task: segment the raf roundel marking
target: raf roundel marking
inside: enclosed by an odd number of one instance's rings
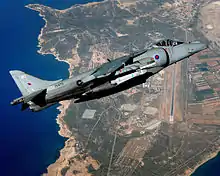
[[[159,55],[156,55],[154,56],[157,61],[159,59]]]
[[[29,82],[26,84],[31,85],[33,85]]]

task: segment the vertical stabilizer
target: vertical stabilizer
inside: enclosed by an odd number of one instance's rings
[[[10,73],[14,80],[16,84],[23,96],[26,96],[32,94],[33,92],[37,92],[37,91],[45,89],[49,86],[57,82],[62,81],[60,80],[54,81],[50,81],[42,80],[40,79],[23,72],[18,70],[11,70]]]

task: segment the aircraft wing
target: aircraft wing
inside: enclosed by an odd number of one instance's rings
[[[95,70],[93,74],[96,78],[108,76],[110,74],[116,71],[122,67],[123,67],[123,65],[127,63],[130,59],[130,57],[128,56],[124,56],[126,57],[119,58],[103,64],[103,65],[96,70]]]
[[[126,65],[133,62],[133,58],[138,56],[146,52],[146,48],[145,50],[130,54],[130,55],[125,56],[118,58],[114,60],[108,61],[110,62],[105,63],[95,70],[92,73],[81,80],[80,79],[80,84],[89,82],[93,80],[109,76],[109,75],[114,74],[119,70],[125,66]]]
[[[133,62],[133,58],[138,56],[144,53],[145,51],[146,53],[146,48],[145,50],[130,54],[130,55],[125,56],[118,58],[114,60],[108,61],[110,62],[105,63],[100,67],[92,73],[96,78],[103,77],[107,76],[113,73],[114,73],[126,65],[130,63],[128,62]]]

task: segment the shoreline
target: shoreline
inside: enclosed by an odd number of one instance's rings
[[[44,175],[53,176],[56,172],[58,176],[63,167],[60,166],[64,166],[68,165],[68,159],[76,155],[75,148],[75,144],[76,142],[74,137],[63,119],[66,114],[67,110],[71,104],[71,100],[66,100],[66,101],[59,102],[60,106],[56,108],[59,110],[59,114],[57,115],[56,122],[59,126],[60,130],[58,131],[59,135],[63,137],[68,138],[65,142],[64,147],[60,150],[60,154],[59,158],[57,158],[55,162],[50,164],[47,168],[47,173],[42,174]],[[56,60],[64,62],[68,64],[69,66],[68,70],[69,72],[69,78],[71,75],[71,70],[75,67],[74,63],[69,62],[68,60],[61,60],[55,51],[42,52],[42,48],[41,44],[45,41],[42,38],[44,28],[47,27],[47,20],[46,20],[44,15],[40,14],[42,13],[40,9],[36,9],[29,6],[29,5],[33,5],[31,4],[24,6],[32,10],[39,12],[39,16],[42,17],[45,22],[45,24],[41,29],[40,33],[38,37],[38,45],[39,49],[37,52],[42,55],[51,54],[55,57]],[[185,172],[186,175],[189,176],[195,172],[202,165],[218,155],[219,151],[220,150],[217,151],[209,154],[194,167],[194,169],[188,168]],[[94,2],[83,4],[77,4],[70,7],[66,9],[62,10],[54,9],[62,13],[68,11],[68,10],[73,8],[76,6],[85,6],[96,5],[104,2],[108,0],[103,0],[105,1],[98,2]],[[47,8],[52,8],[47,6]],[[43,6],[45,5],[40,5]]]
[[[218,151],[214,152],[211,153],[206,156],[205,159],[204,159],[200,162],[192,169],[190,168],[185,171],[186,176],[190,176],[201,166],[210,160],[216,158],[214,157],[218,157],[217,156],[220,151],[219,149]]]
[[[67,165],[68,163],[68,158],[70,157],[74,157],[76,153],[75,150],[75,140],[73,136],[71,136],[72,134],[68,127],[65,123],[63,119],[63,118],[66,114],[66,110],[67,110],[71,102],[71,100],[66,100],[58,103],[61,105],[56,108],[59,110],[58,116],[57,114],[56,122],[60,128],[58,132],[59,135],[67,139],[64,144],[64,146],[59,152],[59,156],[54,163],[52,163],[46,168],[48,172],[44,173],[43,172],[43,176],[52,176],[61,171],[61,169]],[[28,5],[25,6],[25,7],[35,11],[39,12],[39,16],[42,17],[45,22],[45,24],[41,29],[40,33],[38,37],[38,43],[37,47],[39,47],[38,53],[44,55],[48,54],[52,54],[55,58],[56,60],[60,62],[64,62],[68,64],[69,66],[68,70],[69,72],[69,77],[71,76],[70,69],[74,67],[68,62],[64,60],[61,60],[55,52],[42,52],[42,45],[41,47],[42,40],[41,38],[43,34],[43,30],[47,25],[47,20],[46,20],[44,15],[41,14],[41,11],[30,7],[31,4]],[[69,153],[70,153],[69,157],[68,157],[65,155]],[[66,151],[68,148],[72,150],[70,151]]]
[[[53,175],[61,176],[62,169],[65,169],[68,165],[69,167],[69,160],[77,155],[75,148],[76,141],[74,137],[63,119],[66,114],[66,112],[71,103],[71,100],[65,100],[58,103],[61,105],[56,108],[59,110],[58,116],[57,114],[56,122],[60,128],[58,132],[59,135],[67,139],[65,142],[64,146],[59,152],[59,156],[54,163],[52,163],[46,168],[48,172],[46,172],[41,175],[46,176],[55,176]],[[42,52],[42,44],[44,40],[42,39],[43,31],[47,26],[47,20],[46,20],[44,15],[42,15],[41,9],[36,9],[30,6],[34,4],[29,4],[25,6],[25,7],[38,12],[40,17],[42,17],[45,22],[45,24],[41,29],[40,33],[38,37],[38,43],[37,47],[40,49],[37,52],[42,55],[52,54],[58,62],[66,62],[69,66],[68,70],[69,72],[69,78],[72,74],[71,70],[79,63],[70,62],[72,61],[68,59],[66,60],[61,60],[55,51]],[[85,4],[81,4],[82,5],[80,6],[96,5],[105,2],[106,0],[99,2],[93,2]],[[56,10],[61,12],[61,13],[69,9],[74,8],[74,6],[81,5],[79,4],[76,4],[67,9],[63,10],[60,10],[56,9]],[[94,160],[90,157],[87,157],[87,163],[97,162]],[[90,176],[92,175],[88,173],[88,172],[86,167],[81,167],[86,170],[84,170],[84,174]],[[41,5],[39,6],[43,6],[45,5]],[[46,8],[50,8],[52,7],[48,7]]]
[[[71,102],[71,100],[66,100],[58,103],[61,105],[56,108],[61,112],[57,115],[56,122],[59,125],[60,129],[58,132],[60,136],[68,138],[71,136],[70,131],[66,125],[67,124],[64,124],[63,118],[66,114],[66,110],[67,110]],[[24,7],[31,9],[31,10],[39,12],[39,16],[45,21],[45,24],[41,29],[40,33],[38,37],[38,44],[37,46],[39,49],[37,52],[42,55],[46,55],[50,54],[54,56],[56,60],[60,62],[64,62],[68,64],[69,66],[68,70],[69,72],[69,76],[71,75],[70,70],[73,66],[67,61],[60,59],[58,55],[54,52],[43,52],[41,49],[42,49],[41,42],[42,44],[42,40],[41,38],[43,34],[43,30],[46,26],[47,28],[47,20],[46,20],[44,15],[42,15],[40,10],[35,9],[29,6],[29,5],[33,5],[31,4],[27,5]]]

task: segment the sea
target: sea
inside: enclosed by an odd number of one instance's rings
[[[1,60],[0,67],[0,110],[1,108],[0,117],[0,176],[38,176],[45,172],[48,165],[49,165],[55,161],[59,155],[59,151],[64,147],[65,138],[61,137],[58,133],[59,127],[56,123],[56,117],[59,112],[56,108],[58,106],[54,106],[43,111],[36,113],[29,111],[20,112],[20,106],[10,106],[10,101],[17,98],[21,95],[9,73],[9,70],[19,69],[40,78],[48,80],[56,80],[62,78],[64,79],[69,77],[68,68],[68,64],[55,60],[55,57],[51,55],[46,55],[44,56],[37,53],[38,37],[41,29],[45,23],[38,13],[24,6],[31,3],[37,3],[47,5],[54,8],[63,9],[70,7],[71,5],[91,2],[92,0],[87,1],[83,0],[3,0],[0,4],[0,49],[1,53],[0,56]]]
[[[37,53],[38,37],[41,29],[45,23],[38,13],[25,7],[25,5],[32,3],[37,3],[49,6],[53,8],[62,9],[68,8],[75,4],[81,4],[96,1],[98,0],[3,0],[0,5],[0,34],[1,38],[0,45],[1,57],[0,70],[0,110],[1,108],[0,117],[0,176],[38,176],[45,172],[47,167],[59,157],[59,151],[63,148],[66,139],[58,135],[59,126],[56,123],[56,117],[59,112],[56,108],[58,105],[49,108],[43,111],[36,113],[29,111],[20,112],[20,106],[10,106],[10,101],[21,95],[9,73],[9,70],[19,69],[39,78],[49,80],[64,79],[69,77],[68,68],[68,64],[55,60],[54,56],[50,55],[41,55]],[[198,168],[192,176],[206,176],[204,175],[215,176],[220,175],[219,164],[220,166],[220,157],[219,155]]]

